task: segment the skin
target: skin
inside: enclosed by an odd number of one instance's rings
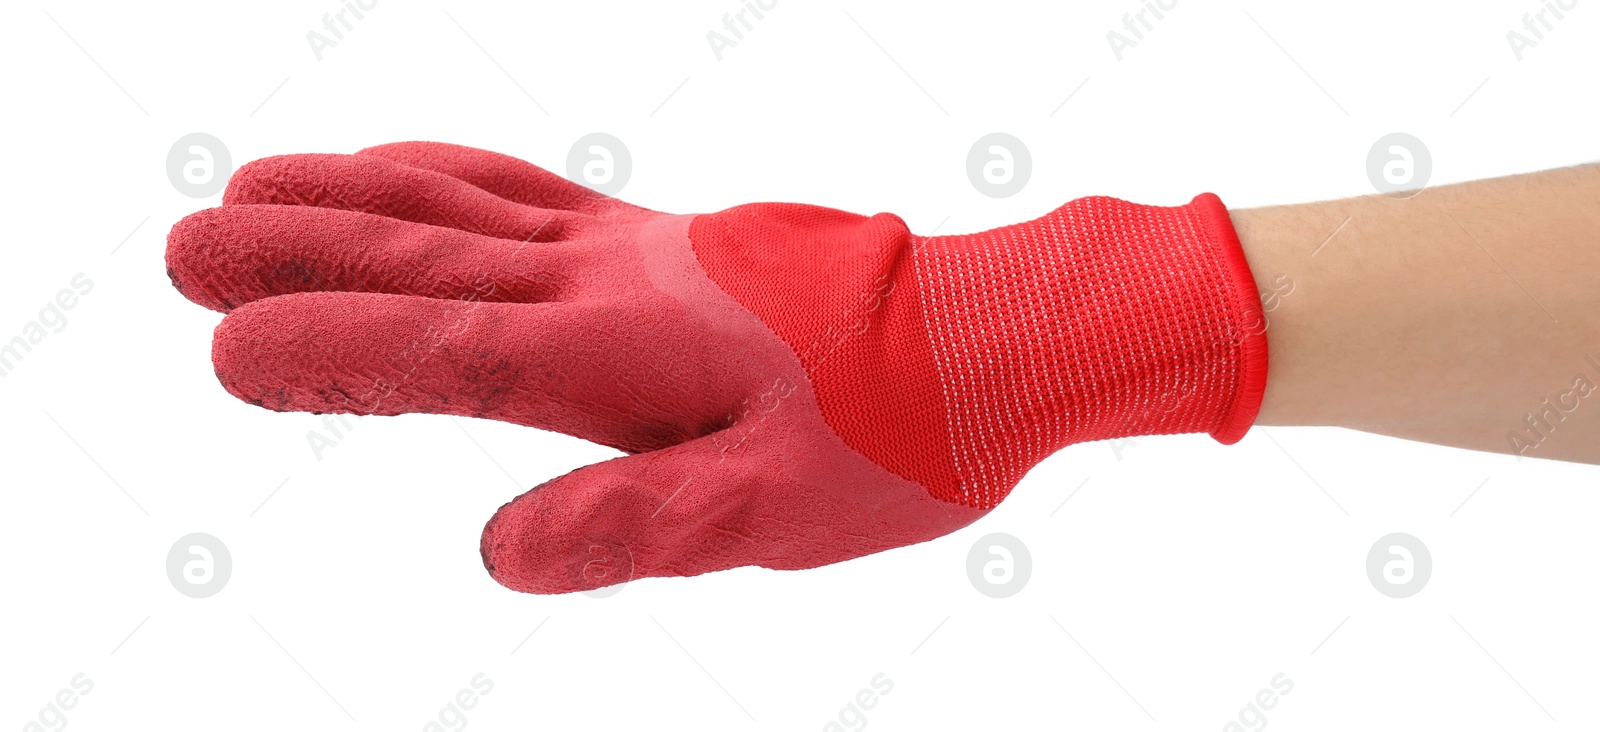
[[[1600,164],[1425,189],[1408,199],[1381,196],[1230,211],[1268,312],[1269,377],[1258,424],[1336,426],[1435,444],[1600,465]]]

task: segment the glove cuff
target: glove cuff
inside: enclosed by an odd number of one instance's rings
[[[1228,291],[1233,301],[1230,311],[1234,327],[1240,335],[1238,344],[1240,372],[1232,403],[1221,421],[1209,434],[1220,443],[1230,445],[1242,439],[1254,422],[1260,411],[1268,374],[1267,322],[1262,308],[1258,287],[1226,208],[1216,194],[1202,193],[1190,203],[1207,228],[1209,241],[1216,250],[1220,269],[1230,286]]]
[[[1265,323],[1253,277],[1224,205],[1214,194],[1203,194],[1182,207],[1145,206],[1105,197],[1079,198],[1036,220],[975,234],[917,239],[914,244],[917,288],[945,402],[944,423],[959,484],[948,498],[970,505],[993,506],[1038,461],[1068,444],[1130,436],[1205,432],[1226,445],[1240,440],[1259,412],[1266,376]]]

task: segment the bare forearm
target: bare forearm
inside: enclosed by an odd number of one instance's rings
[[[1260,424],[1329,425],[1460,447],[1600,463],[1600,276],[1600,166],[1586,166],[1429,189],[1409,199],[1379,197],[1230,211],[1268,309],[1271,364]]]

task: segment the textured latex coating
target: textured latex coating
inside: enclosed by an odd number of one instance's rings
[[[168,240],[168,269],[177,288],[195,302],[228,313],[214,333],[213,362],[223,387],[244,401],[277,410],[387,414],[426,412],[504,420],[582,437],[634,453],[549,480],[503,507],[485,528],[480,550],[492,577],[513,590],[548,593],[586,590],[638,577],[688,575],[747,565],[792,569],[818,566],[940,536],[976,520],[984,511],[937,501],[923,487],[891,473],[843,443],[821,418],[814,389],[792,349],[706,277],[687,240],[691,218],[660,214],[604,198],[521,161],[469,148],[412,142],[348,155],[291,156],[257,161],[235,173],[221,207],[191,215],[173,228]]]

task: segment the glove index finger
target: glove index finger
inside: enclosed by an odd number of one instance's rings
[[[313,292],[274,296],[233,309],[216,329],[212,355],[217,374],[226,389],[242,400],[274,410],[388,415],[430,413],[494,419],[559,432],[631,452],[655,449],[703,435],[728,406],[705,396],[686,404],[682,381],[660,368],[640,368],[642,345],[633,336],[662,328],[651,315],[596,302],[512,303],[450,300],[376,293]]]

